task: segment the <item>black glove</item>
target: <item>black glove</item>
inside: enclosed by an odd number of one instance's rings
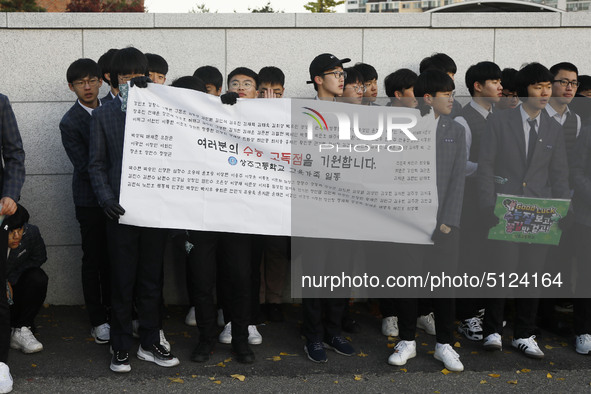
[[[574,224],[575,221],[574,214],[570,212],[567,215],[558,220],[558,226],[562,231],[566,231],[570,229]]]
[[[220,96],[221,100],[221,101],[223,104],[232,105],[236,104],[237,100],[239,97],[239,95],[237,93],[233,92],[228,92]]]
[[[118,220],[125,212],[124,208],[114,199],[113,199],[106,201],[103,207],[103,210],[106,216],[110,219],[114,220]]]
[[[147,88],[148,84],[148,83],[152,83],[151,79],[149,77],[145,76],[141,76],[139,77],[135,77],[131,79],[130,83],[130,87],[132,87],[136,86],[139,88]]]
[[[481,216],[482,216],[482,224],[488,229],[490,229],[494,227],[499,224],[499,219],[494,213],[494,207],[491,207],[483,209]]]

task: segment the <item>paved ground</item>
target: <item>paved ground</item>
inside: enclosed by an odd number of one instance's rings
[[[303,353],[303,343],[299,335],[300,307],[287,305],[287,320],[282,323],[271,323],[258,327],[264,339],[262,345],[253,347],[257,358],[255,364],[243,365],[231,360],[230,345],[218,345],[210,362],[203,364],[191,363],[189,356],[196,343],[197,329],[183,325],[186,307],[169,307],[170,318],[166,320],[165,329],[174,353],[182,362],[179,366],[167,369],[132,357],[132,373],[120,375],[111,372],[108,367],[110,359],[108,346],[95,344],[89,334],[85,310],[80,307],[51,307],[42,309],[38,318],[38,338],[46,348],[40,353],[29,356],[11,349],[9,364],[15,381],[14,392],[48,393],[69,392],[83,393],[228,391],[235,392],[419,392],[423,393],[538,391],[549,392],[591,392],[591,357],[576,354],[569,338],[542,333],[539,343],[546,356],[543,360],[530,360],[510,347],[509,330],[505,339],[503,352],[488,353],[482,350],[481,344],[458,338],[457,350],[466,369],[463,373],[442,373],[443,365],[432,357],[435,339],[420,330],[417,340],[417,357],[409,361],[404,368],[390,366],[386,362],[394,342],[380,334],[380,321],[362,304],[353,309],[363,328],[362,334],[349,334],[359,355],[348,358],[329,351],[329,362],[321,365],[310,362]],[[244,375],[243,382],[231,375]]]

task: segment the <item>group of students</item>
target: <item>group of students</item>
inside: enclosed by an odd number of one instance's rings
[[[389,106],[418,108],[422,116],[434,116],[436,123],[436,181],[439,204],[432,245],[390,244],[396,264],[419,265],[435,260],[447,267],[462,267],[491,259],[525,266],[545,258],[565,258],[564,242],[578,246],[568,250],[568,259],[577,256],[579,265],[588,263],[591,228],[591,160],[586,159],[591,146],[587,105],[576,111],[569,106],[575,94],[591,95],[591,85],[586,87],[574,64],[560,63],[548,69],[539,63],[530,63],[519,70],[505,69],[485,60],[466,70],[466,85],[473,99],[462,108],[454,98],[456,64],[447,54],[434,54],[421,61],[418,75],[410,69],[398,69],[383,80]],[[289,238],[208,231],[176,231],[119,224],[125,209],[119,203],[126,109],[123,93],[129,84],[141,88],[150,83],[165,83],[168,65],[162,57],[130,47],[108,50],[99,60],[77,59],[66,71],[68,86],[78,99],[59,123],[63,145],[74,168],[72,184],[74,203],[82,240],[82,286],[93,337],[98,344],[110,343],[112,351],[110,370],[129,373],[134,336],[139,337],[138,358],[165,367],[179,365],[163,332],[163,266],[165,246],[170,239],[180,252],[175,255],[186,263],[190,309],[185,322],[199,328],[199,339],[190,359],[199,363],[209,360],[217,341],[231,344],[236,362],[251,363],[256,359],[250,346],[263,343],[256,325],[265,320],[260,305],[260,293],[265,292],[267,319],[283,321],[281,303],[289,260]],[[383,335],[401,337],[388,361],[391,365],[403,365],[416,354],[415,332],[418,327],[437,337],[435,356],[449,371],[463,371],[459,355],[451,346],[455,329],[471,340],[481,340],[487,350],[501,350],[505,299],[451,299],[380,299]],[[497,193],[550,198],[573,198],[573,209],[558,223],[564,232],[559,247],[486,240],[487,231],[499,222],[493,211]],[[365,62],[344,68],[348,60],[326,53],[314,57],[308,69],[318,100],[343,101],[360,105],[378,105],[378,72]],[[239,66],[227,76],[227,92],[223,94],[223,75],[213,66],[199,67],[193,75],[176,79],[171,86],[217,95],[225,105],[235,105],[238,98],[282,98],[286,77],[278,67],[265,67],[258,72]],[[348,316],[348,300],[307,298],[302,299],[304,350],[311,361],[327,362],[326,348],[349,357],[356,352],[341,330],[358,331],[357,323]],[[544,357],[535,340],[537,298],[517,299],[513,346],[532,358]],[[591,302],[578,298],[574,302],[576,352],[583,354],[591,353]],[[103,81],[110,86],[106,96],[98,98]],[[11,198],[18,201],[21,184]],[[331,258],[330,245],[326,247],[326,258]],[[3,207],[0,214],[13,214]],[[219,335],[218,323],[225,327]]]

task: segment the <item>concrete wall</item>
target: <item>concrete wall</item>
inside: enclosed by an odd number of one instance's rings
[[[132,45],[143,51],[157,53],[165,57],[170,65],[169,80],[192,73],[198,66],[207,64],[217,66],[225,75],[235,67],[246,66],[256,70],[270,64],[284,69],[288,96],[313,96],[313,88],[306,84],[309,62],[319,53],[330,52],[339,57],[349,57],[355,62],[363,61],[376,66],[381,78],[401,66],[417,70],[420,59],[435,52],[446,52],[456,60],[459,69],[456,79],[458,93],[465,94],[464,73],[468,66],[482,60],[493,60],[503,67],[519,68],[524,62],[539,61],[549,66],[559,61],[571,61],[579,66],[581,73],[591,74],[591,13],[478,14],[133,14],[0,13],[0,91],[10,97],[18,120],[27,156],[27,176],[21,201],[32,213],[32,221],[40,227],[48,248],[49,259],[45,266],[50,278],[47,302],[55,304],[83,304],[80,280],[80,238],[71,195],[71,166],[61,144],[58,126],[61,117],[73,103],[74,97],[67,87],[65,73],[70,63],[81,57],[97,58],[108,49]],[[184,265],[169,258],[166,264],[165,300],[169,303],[186,303],[184,284]]]

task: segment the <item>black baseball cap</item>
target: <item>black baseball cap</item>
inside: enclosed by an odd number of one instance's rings
[[[315,76],[320,76],[326,71],[342,65],[351,61],[351,59],[347,58],[343,59],[339,59],[333,55],[328,53],[324,53],[319,55],[315,57],[311,63],[309,68],[310,76],[310,81],[307,81],[308,84],[314,83],[313,81]]]

